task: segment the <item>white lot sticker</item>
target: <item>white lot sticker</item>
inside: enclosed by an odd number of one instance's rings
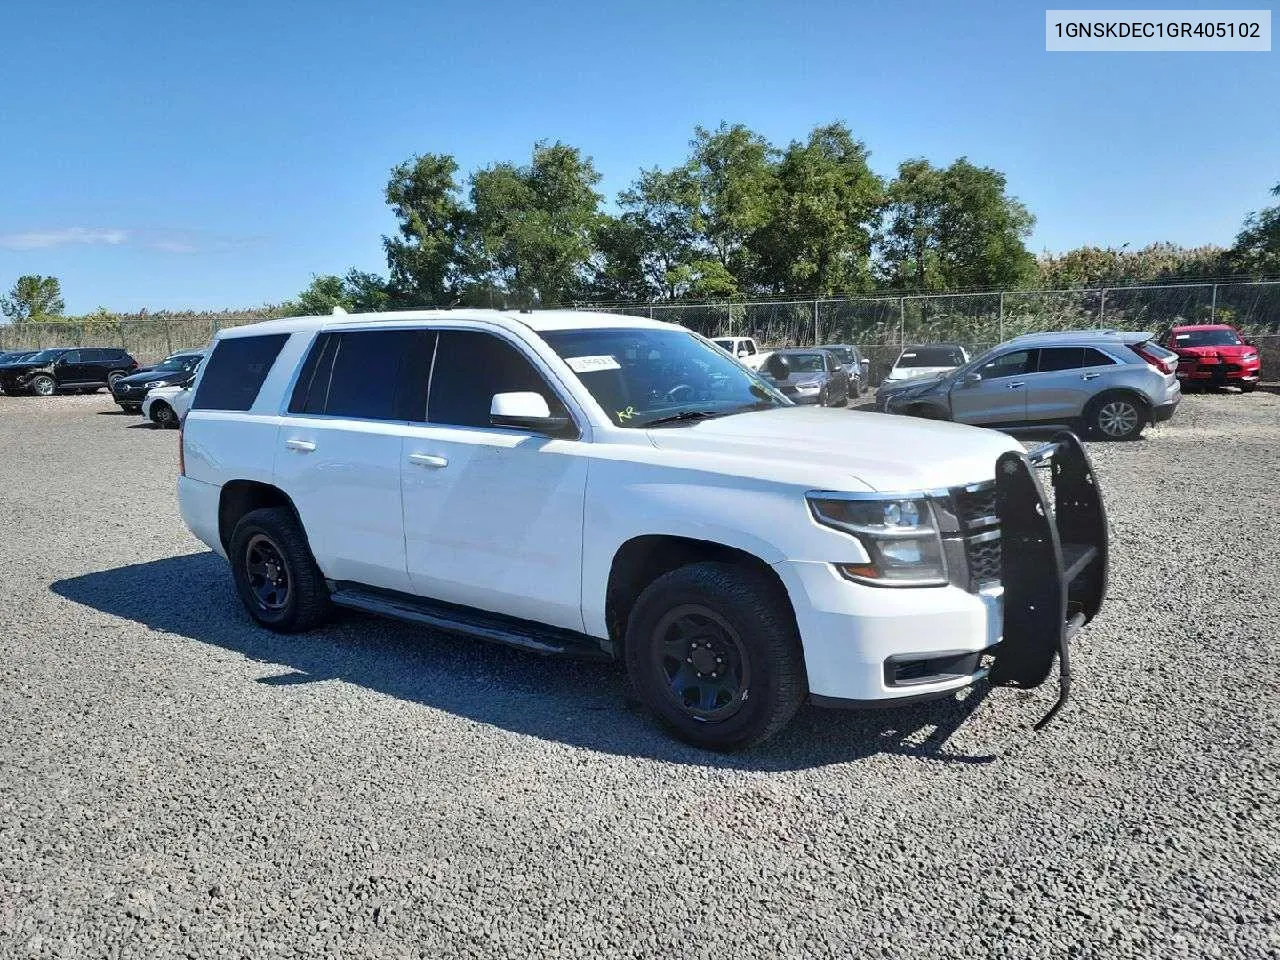
[[[1190,338],[1190,334],[1177,334],[1174,339],[1181,340],[1185,340]]]
[[[586,356],[567,358],[566,362],[573,371],[578,374],[620,369],[620,365],[612,355],[598,355],[596,356]]]

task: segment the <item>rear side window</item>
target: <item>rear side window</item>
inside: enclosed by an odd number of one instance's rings
[[[1077,369],[1083,365],[1084,350],[1079,347],[1055,347],[1053,348],[1042,348],[1039,352],[1039,372],[1050,372]]]
[[[370,331],[326,333],[317,338],[299,375],[289,407],[291,413],[333,416],[364,419],[404,421],[423,419],[426,402],[426,390],[434,332],[419,330],[376,330]]]
[[[251,408],[276,358],[288,338],[287,334],[232,337],[219,341],[210,357],[191,409],[245,411]]]
[[[1087,367],[1111,365],[1115,365],[1115,360],[1103,352],[1094,348],[1088,347],[1083,348],[1083,355],[1082,366]],[[1157,347],[1158,349],[1171,356],[1177,356],[1171,351],[1165,351],[1161,348]]]
[[[536,392],[545,398],[553,416],[568,416],[564,406],[529,360],[511,345],[491,334],[475,331],[441,331],[432,369],[427,413],[429,422],[459,426],[489,427],[492,398],[495,394],[511,392]]]

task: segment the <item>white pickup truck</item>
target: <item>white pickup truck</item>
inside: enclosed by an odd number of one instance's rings
[[[948,695],[987,676],[995,685],[1037,686],[1059,658],[1065,699],[1067,640],[1102,604],[1107,575],[1106,527],[1100,492],[1083,449],[1069,433],[1030,455],[1004,434],[966,426],[796,405],[696,333],[669,324],[593,313],[454,310],[286,319],[223,330],[200,374],[181,432],[181,514],[194,534],[229,561],[235,586],[250,616],[269,630],[296,631],[318,627],[336,604],[549,653],[621,660],[641,698],[675,735],[706,748],[735,749],[760,741],[783,727],[804,702],[863,707]],[[1052,494],[1036,478],[1036,465],[1052,464]]]
[[[761,350],[754,339],[750,337],[717,337],[712,342],[716,345],[751,369],[760,370],[765,360],[771,355],[772,351]]]

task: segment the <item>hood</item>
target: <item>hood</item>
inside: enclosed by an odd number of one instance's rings
[[[735,415],[674,427],[647,430],[651,442],[660,449],[742,458],[742,472],[749,475],[753,464],[776,462],[792,465],[813,463],[815,478],[839,471],[877,491],[907,491],[943,488],[994,479],[996,458],[1005,451],[1023,449],[1012,437],[995,431],[946,422],[832,408],[786,407]]]
[[[150,369],[146,369],[119,379],[117,383],[129,386],[142,385],[163,380],[178,382],[191,379],[192,373],[184,371],[168,371],[162,372]]]
[[[880,392],[890,388],[895,392],[918,388],[926,388],[937,383],[955,368],[944,368],[936,372],[904,379],[891,380],[885,379],[880,388]]]
[[[1194,358],[1220,356],[1233,359],[1251,353],[1258,353],[1258,347],[1241,344],[1239,345],[1202,346],[1177,346],[1173,348],[1180,356],[1187,358]]]
[[[45,369],[50,367],[51,363],[41,363],[19,362],[18,363],[6,364],[0,365],[0,373],[11,375],[19,375],[28,373],[37,370]]]
[[[899,382],[918,379],[925,377],[935,376],[955,370],[956,366],[941,366],[937,367],[918,367],[896,368],[892,370],[886,378],[886,382]]]

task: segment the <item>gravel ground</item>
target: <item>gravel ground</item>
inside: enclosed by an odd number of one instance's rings
[[[1133,444],[1092,445],[1109,502],[1116,557],[1109,606],[1076,645],[1077,698],[1053,726],[1030,733],[1054,693],[974,690],[965,700],[858,714],[807,709],[780,738],[751,753],[722,758],[669,742],[626,697],[621,675],[607,665],[567,664],[352,614],[317,634],[283,639],[251,626],[233,596],[225,565],[184,532],[173,497],[176,437],[114,412],[107,397],[0,400],[0,952],[0,956],[133,957],[855,956],[860,957],[1280,957],[1278,680],[1280,395],[1191,395],[1172,422]]]

